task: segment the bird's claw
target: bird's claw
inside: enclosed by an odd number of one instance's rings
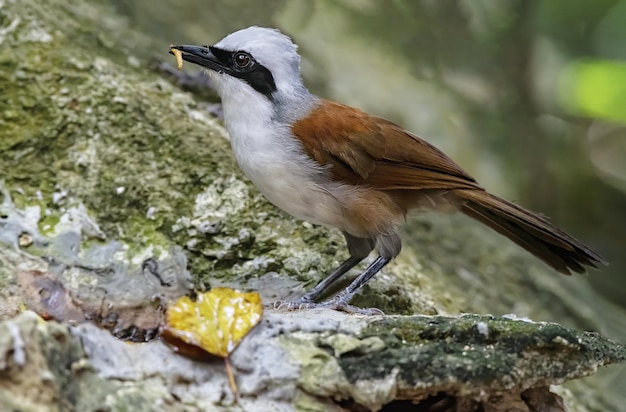
[[[339,299],[334,299],[324,302],[318,303],[302,299],[299,299],[294,301],[279,301],[266,305],[267,308],[279,311],[293,311],[311,309],[330,309],[352,314],[356,314],[366,316],[384,315],[384,312],[376,308],[360,308],[349,304]]]

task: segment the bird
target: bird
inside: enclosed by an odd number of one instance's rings
[[[244,173],[271,203],[296,218],[340,230],[346,241],[349,257],[313,288],[297,299],[279,304],[288,309],[326,307],[353,313],[373,313],[349,305],[352,299],[367,282],[400,253],[402,245],[399,230],[409,211],[416,209],[455,209],[504,235],[560,273],[584,273],[586,266],[595,268],[606,262],[598,253],[552,224],[547,218],[488,192],[472,177],[439,149],[411,132],[392,122],[346,105],[316,96],[305,87],[301,73],[301,59],[295,43],[278,29],[253,26],[233,32],[211,46],[171,45],[169,52],[206,69],[211,87],[215,89],[222,102],[224,122],[236,160]],[[342,290],[326,301],[318,302],[342,276],[374,252],[377,257]]]

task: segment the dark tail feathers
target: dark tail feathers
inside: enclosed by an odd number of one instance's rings
[[[505,200],[481,190],[458,190],[454,192],[460,201],[460,210],[465,214],[479,221],[507,237],[561,273],[568,275],[573,271],[579,273],[585,273],[585,266],[597,268],[597,264],[606,264],[605,260],[598,254],[582,243],[556,227],[545,218],[537,214]]]

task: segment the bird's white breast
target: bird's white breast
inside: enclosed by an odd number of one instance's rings
[[[309,221],[313,223],[340,226],[338,219],[341,214],[341,205],[325,186],[323,172],[303,151],[295,141],[289,141],[294,138],[286,135],[277,136],[276,131],[268,130],[261,130],[245,135],[231,134],[231,143],[239,165],[246,175],[264,195],[270,202],[295,217]]]
[[[300,143],[293,135],[289,126],[275,119],[275,104],[237,79],[233,79],[225,75],[210,72],[211,77],[217,80],[215,85],[222,99],[225,125],[229,133],[233,151],[240,167],[246,175],[269,201],[292,216],[318,224],[333,226],[343,229],[344,225],[343,218],[344,209],[337,195],[342,189],[339,184],[330,182],[326,176],[326,171],[305,153]],[[315,99],[308,99],[308,105],[313,107],[317,104]],[[307,103],[298,106],[306,110]]]

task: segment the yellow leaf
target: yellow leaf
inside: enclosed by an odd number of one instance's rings
[[[182,348],[176,343],[179,341],[200,348],[208,353],[222,357],[226,357],[236,348],[239,343],[262,318],[263,307],[259,294],[255,292],[245,293],[227,288],[215,288],[208,292],[198,295],[195,302],[188,297],[183,297],[168,307],[164,326],[161,331],[161,336],[177,349],[186,352],[188,348]],[[192,357],[199,357],[196,352]]]

